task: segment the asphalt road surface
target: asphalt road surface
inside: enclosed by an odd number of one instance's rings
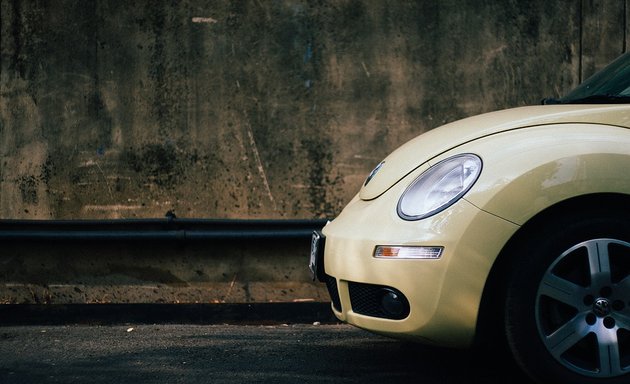
[[[0,327],[0,383],[86,383],[90,384],[111,383],[121,384],[168,383],[420,383],[426,384],[437,383],[529,383],[517,368],[495,356],[468,351],[442,349],[397,341],[369,333],[347,325],[300,325],[262,326],[208,325],[42,326],[12,326]]]

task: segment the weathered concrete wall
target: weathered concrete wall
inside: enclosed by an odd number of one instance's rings
[[[415,135],[449,121],[490,110],[538,102],[543,97],[560,95],[627,48],[628,0],[442,1],[318,1],[118,1],[41,1],[1,0],[0,218],[31,218],[46,219],[160,217],[170,209],[180,217],[253,218],[309,218],[334,216],[358,189],[368,171],[392,150]]]

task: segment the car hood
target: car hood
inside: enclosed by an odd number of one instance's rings
[[[360,191],[360,199],[369,200],[375,199],[415,169],[435,157],[456,147],[479,138],[511,130],[550,124],[573,123],[588,123],[621,126],[630,128],[630,105],[547,105],[523,107],[488,113],[460,120],[431,130],[409,141],[390,154],[383,162],[378,171]]]

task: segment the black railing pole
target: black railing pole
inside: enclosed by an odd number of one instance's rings
[[[186,219],[168,218],[162,219],[105,220],[0,220],[0,241],[53,240],[79,240],[83,241],[100,240],[132,240],[136,241],[171,240],[181,241],[251,239],[309,239],[313,230],[320,229],[325,225],[326,220],[225,220],[203,219]]]

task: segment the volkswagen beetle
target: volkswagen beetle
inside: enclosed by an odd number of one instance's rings
[[[359,192],[335,219],[313,235],[310,263],[314,276],[327,285],[334,314],[340,320],[383,335],[451,347],[470,347],[483,340],[504,340],[520,366],[538,382],[565,383],[630,383],[630,104],[630,54],[626,53],[559,100],[545,100],[543,105],[516,108],[471,117],[433,129],[404,144],[378,164],[369,175]]]

